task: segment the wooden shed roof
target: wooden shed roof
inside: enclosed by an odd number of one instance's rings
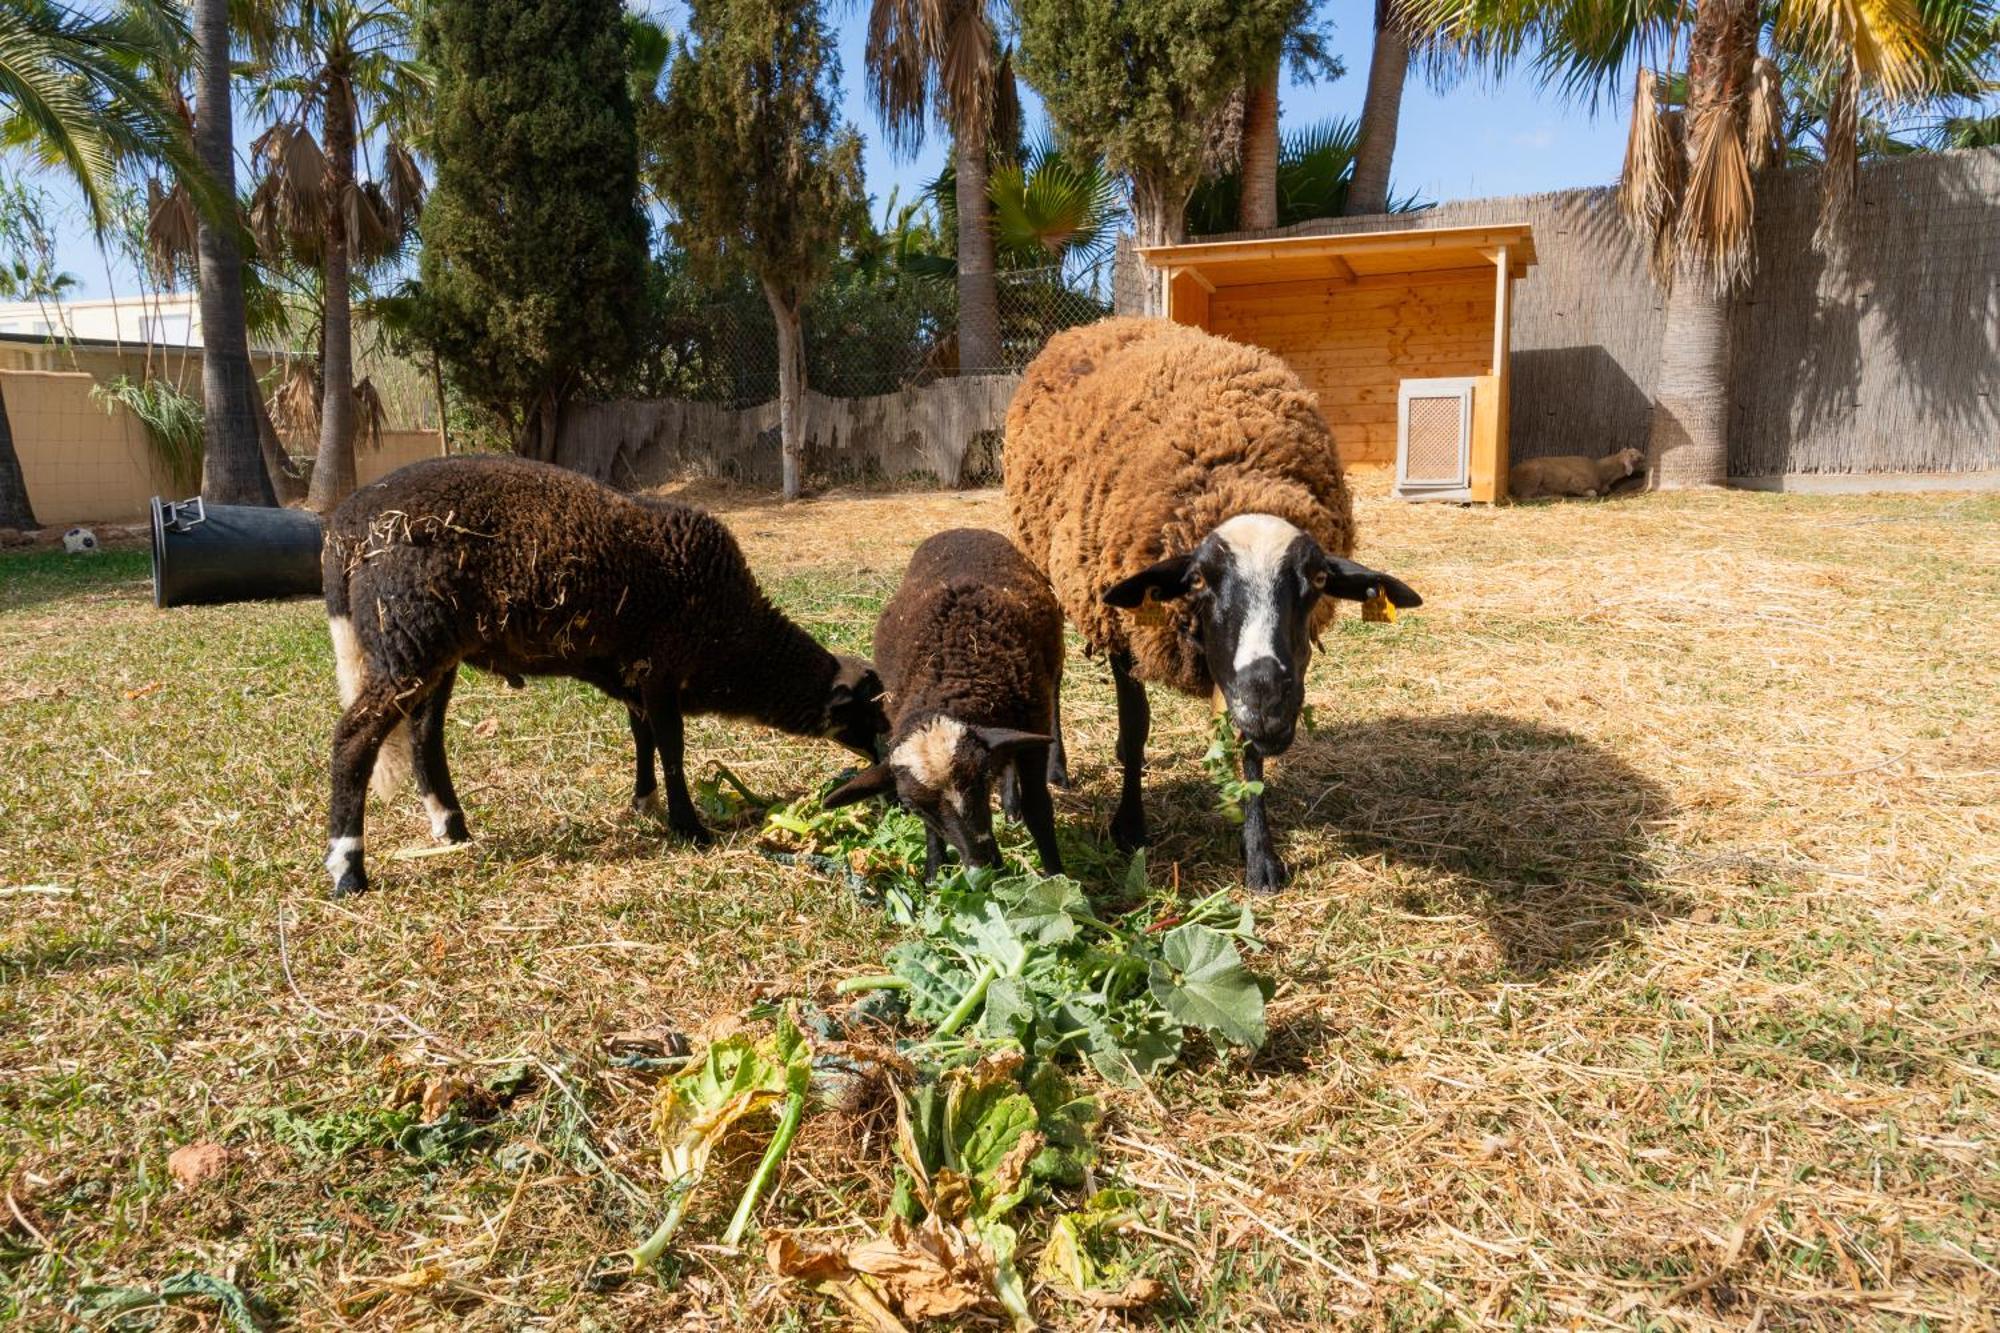
[[[1507,247],[1511,276],[1521,277],[1536,261],[1531,228],[1527,223],[1514,223],[1176,244],[1141,247],[1137,253],[1154,267],[1172,273],[1189,273],[1209,289],[1314,279],[1339,279],[1491,266],[1500,247]]]

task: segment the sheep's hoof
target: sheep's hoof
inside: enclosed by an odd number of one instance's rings
[[[338,899],[356,896],[367,892],[370,886],[364,872],[356,866],[345,871],[336,879],[331,892],[333,898]]]
[[[444,845],[455,845],[469,842],[471,837],[466,819],[462,811],[451,811],[441,819],[433,822],[433,840]]]
[[[630,808],[635,815],[659,819],[664,817],[664,801],[659,791],[656,789],[642,795],[635,795],[630,802]]]
[[[670,830],[676,835],[696,847],[708,847],[714,844],[716,840],[715,835],[698,823],[690,825],[669,824]]]
[[[1113,818],[1110,830],[1114,844],[1121,852],[1132,853],[1149,842],[1144,813],[1133,813],[1121,809]]]
[[[1290,872],[1283,860],[1273,853],[1247,863],[1246,870],[1246,883],[1248,888],[1256,892],[1271,893],[1283,889],[1290,881]]]
[[[1069,790],[1072,784],[1065,764],[1051,761],[1047,773],[1047,782],[1049,786],[1060,789]]]

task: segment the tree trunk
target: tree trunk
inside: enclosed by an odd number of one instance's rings
[[[261,451],[252,369],[248,349],[241,257],[233,210],[235,197],[230,86],[228,0],[196,0],[194,20],[199,79],[195,139],[200,166],[215,180],[221,201],[233,211],[224,219],[210,219],[204,209],[198,213],[199,304],[202,335],[204,442],[201,495],[210,502],[234,505],[274,505],[276,501]]]
[[[262,462],[268,477],[269,484],[278,504],[288,506],[305,499],[306,489],[272,421],[259,384],[253,376],[251,381]]]
[[[1664,490],[1726,486],[1728,475],[1730,292],[1747,274],[1747,264],[1722,268],[1748,250],[1730,246],[1727,237],[1681,235],[1680,252],[1667,298],[1660,372],[1656,383],[1648,440],[1649,486]],[[1694,179],[1699,126],[1724,117],[1720,133],[1742,140],[1756,54],[1760,11],[1758,0],[1719,0],[1700,6],[1689,42],[1687,179]],[[1740,235],[1740,246],[1748,247],[1748,233]]]
[[[1648,446],[1649,486],[1667,490],[1726,485],[1728,471],[1728,419],[1729,313],[1727,297],[1717,291],[1712,275],[1697,260],[1685,260],[1668,292],[1661,364],[1652,408]]]
[[[1279,60],[1275,52],[1268,66],[1254,73],[1246,88],[1241,151],[1241,189],[1238,225],[1243,231],[1269,229],[1278,226],[1277,165],[1279,146]]]
[[[1185,209],[1191,188],[1186,181],[1161,181],[1148,176],[1134,176],[1132,183],[1133,211],[1136,241],[1140,247],[1177,243],[1185,238]],[[1138,314],[1158,317],[1165,313],[1163,276],[1134,258],[1144,279]]]
[[[352,103],[342,82],[329,80],[325,109],[328,202],[323,243],[323,276],[324,298],[321,423],[319,448],[308,495],[308,508],[328,514],[356,488],[354,449],[355,422],[346,201],[354,179],[355,133]]]
[[[439,413],[439,428],[441,451],[445,456],[450,454],[450,440],[448,430],[448,406],[440,356],[434,348],[431,360],[432,379]]]
[[[764,291],[777,329],[779,397],[783,496],[788,500],[797,499],[801,492],[804,373],[804,352],[801,321],[797,302],[770,282],[764,282]]]
[[[988,169],[987,138],[985,125],[974,125],[955,136],[955,193],[957,229],[959,373],[994,373],[1003,368]]]
[[[1363,110],[1358,131],[1354,167],[1344,211],[1349,216],[1387,213],[1390,176],[1399,126],[1401,103],[1410,55],[1407,39],[1392,23],[1385,0],[1378,0],[1374,40]]]
[[[34,529],[39,527],[27,491],[14,443],[4,397],[4,389],[0,387],[0,528]]]

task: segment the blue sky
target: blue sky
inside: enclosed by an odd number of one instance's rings
[[[1532,192],[1608,183],[1616,177],[1623,146],[1623,107],[1605,107],[1593,118],[1587,107],[1564,101],[1520,78],[1496,88],[1470,82],[1440,94],[1413,78],[1406,93],[1394,176],[1395,190],[1435,201]],[[833,0],[829,7],[839,28],[846,116],[866,137],[865,170],[877,217],[891,190],[899,187],[906,201],[937,172],[944,159],[946,141],[933,136],[915,161],[892,155],[869,108],[860,81],[866,7],[858,0]],[[1331,27],[1332,47],[1348,67],[1346,77],[1308,87],[1295,85],[1285,88],[1280,113],[1286,127],[1358,114],[1364,90],[1371,36],[1373,0],[1330,0],[1319,11]],[[63,202],[65,215],[59,263],[79,279],[79,296],[107,295],[104,266],[70,194],[46,182]],[[668,24],[677,26],[685,9],[673,0],[652,7]],[[113,265],[120,294],[136,290],[128,271]],[[1039,129],[1040,108],[1030,105],[1030,130]],[[251,136],[239,133],[239,154]]]

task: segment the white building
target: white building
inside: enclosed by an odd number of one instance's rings
[[[199,300],[195,293],[167,293],[148,297],[131,296],[61,301],[0,303],[0,333],[109,342],[153,343],[164,346],[201,346]]]

